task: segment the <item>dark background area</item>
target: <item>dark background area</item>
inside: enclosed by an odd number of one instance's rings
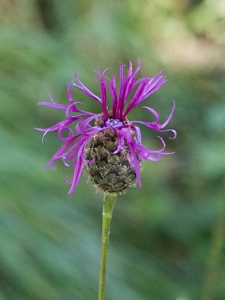
[[[42,170],[61,144],[56,133],[51,133],[41,143],[41,133],[34,130],[35,127],[48,127],[64,118],[63,112],[37,106],[37,101],[48,101],[47,89],[58,103],[67,103],[66,88],[76,68],[80,78],[94,93],[99,94],[98,78],[92,71],[99,66],[101,70],[110,67],[112,72],[118,74],[118,61],[127,65],[131,59],[136,67],[138,56],[142,63],[141,76],[153,76],[163,68],[169,82],[143,103],[158,110],[165,120],[172,106],[172,98],[176,100],[177,106],[170,127],[177,130],[178,136],[175,141],[167,140],[167,150],[177,152],[172,156],[164,157],[159,163],[143,162],[142,188],[132,188],[124,195],[119,196],[115,207],[111,232],[107,274],[106,300],[131,300],[160,299],[173,300],[225,300],[225,253],[224,249],[225,229],[225,206],[224,202],[225,182],[225,135],[225,62],[225,2],[218,0],[192,1],[154,0],[106,1],[0,0],[0,198],[0,300],[90,300],[97,298],[101,236],[101,215],[103,195],[92,186],[84,174],[74,194],[68,196],[69,185],[65,181],[66,175],[71,178],[73,169],[65,168],[60,161],[55,166],[57,170]],[[132,114],[131,119],[147,119],[149,115],[140,106]],[[143,127],[143,141],[146,146],[151,145],[156,138]],[[85,105],[88,110],[96,109],[95,102],[87,99]],[[78,92],[76,101],[85,101],[85,96]]]

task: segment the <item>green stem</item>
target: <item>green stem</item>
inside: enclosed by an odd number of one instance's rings
[[[110,229],[110,224],[111,222],[113,209],[117,195],[112,193],[105,193],[104,196],[103,208],[102,217],[102,244],[101,257],[100,272],[99,283],[98,300],[104,300],[105,288],[106,267],[107,258]]]

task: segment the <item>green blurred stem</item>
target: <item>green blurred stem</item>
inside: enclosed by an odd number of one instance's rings
[[[99,285],[98,300],[104,300],[105,288],[106,268],[108,249],[109,238],[110,232],[110,224],[111,222],[113,209],[115,202],[117,194],[109,193],[104,193],[103,211],[102,214],[102,242],[101,259],[100,270]]]

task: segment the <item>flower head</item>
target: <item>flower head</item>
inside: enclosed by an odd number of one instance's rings
[[[138,120],[129,121],[127,117],[132,110],[144,100],[160,88],[167,81],[161,70],[155,77],[136,78],[141,66],[140,60],[138,60],[138,66],[134,72],[131,61],[126,76],[124,73],[124,65],[120,63],[120,84],[118,88],[116,85],[116,77],[113,73],[111,80],[104,75],[107,69],[101,73],[100,70],[95,71],[98,76],[100,87],[100,96],[94,95],[81,81],[75,71],[75,82],[68,83],[67,93],[69,105],[57,104],[49,93],[50,102],[40,102],[39,105],[47,106],[53,108],[65,111],[65,119],[49,128],[45,129],[37,129],[44,132],[43,138],[49,132],[54,131],[58,131],[58,137],[63,143],[62,147],[56,152],[46,167],[50,167],[57,159],[62,159],[64,165],[74,168],[74,175],[72,180],[66,180],[71,186],[69,194],[73,192],[79,181],[84,166],[85,165],[91,179],[97,186],[105,191],[115,193],[123,192],[128,187],[133,185],[137,182],[141,187],[141,180],[140,176],[141,166],[143,160],[159,161],[162,156],[173,154],[174,153],[164,151],[166,145],[163,137],[158,137],[162,144],[162,148],[158,150],[152,150],[142,145],[141,129],[136,125],[140,124],[160,133],[165,132],[173,133],[170,139],[176,139],[176,131],[172,129],[163,129],[171,120],[175,107],[175,101],[173,101],[173,106],[170,114],[165,122],[160,125],[160,116],[153,108],[146,106],[142,107],[152,114],[155,120],[151,122],[146,122]],[[81,102],[75,102],[72,97],[71,88],[79,89],[90,98],[94,99],[100,106],[102,111],[98,114],[80,109]],[[112,100],[112,107],[108,109],[107,102],[107,90]]]

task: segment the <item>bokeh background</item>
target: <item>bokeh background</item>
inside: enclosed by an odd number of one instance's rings
[[[35,127],[48,127],[64,118],[63,112],[37,106],[38,101],[48,101],[47,89],[59,103],[67,103],[66,91],[67,83],[73,79],[73,73],[76,69],[82,81],[95,93],[99,93],[97,77],[93,70],[99,66],[102,70],[109,67],[118,75],[118,61],[127,64],[131,59],[136,67],[138,56],[142,62],[141,76],[153,76],[163,68],[169,81],[145,102],[160,112],[163,120],[169,113],[172,106],[172,98],[176,99],[177,107],[170,127],[177,129],[178,136],[175,141],[167,140],[167,150],[176,152],[174,156],[165,157],[158,163],[144,162],[142,176],[143,188],[130,189],[126,195],[119,196],[113,216],[108,262],[106,300],[143,300],[147,299],[160,300],[221,300],[225,299],[225,205],[224,201],[225,181],[225,6],[224,0],[126,0],[122,1],[50,0],[0,0],[0,300],[92,300],[97,298],[101,236],[102,192],[97,192],[83,175],[74,195],[67,196],[69,186],[65,181],[66,176],[72,177],[72,169],[66,168],[60,163],[56,163],[56,170],[42,170],[60,145],[56,133],[51,133],[41,143],[41,133],[34,130]],[[142,129],[146,146],[155,142],[155,138],[148,130]],[[138,108],[133,116],[147,119],[150,115]],[[95,109],[96,101],[85,101],[88,110]],[[78,92],[77,99],[82,101],[86,98]]]

